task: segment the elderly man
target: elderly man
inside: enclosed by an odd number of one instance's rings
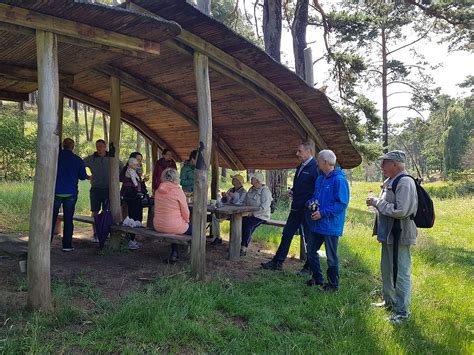
[[[109,159],[111,158],[107,149],[105,141],[102,139],[96,140],[96,152],[84,159],[84,165],[89,168],[92,174],[93,178],[91,181],[90,197],[91,215],[94,216],[98,214],[101,209],[105,209],[109,196]],[[98,242],[95,229],[95,225],[93,225],[93,229],[94,233],[91,239],[94,242]],[[119,171],[115,172],[120,175],[120,171],[123,167],[123,164],[119,161]]]
[[[84,180],[89,179],[85,169],[84,163],[80,157],[73,153],[75,142],[69,138],[64,138],[62,145],[63,149],[59,152],[57,169],[53,213],[53,228],[51,238],[53,240],[54,228],[62,204],[64,215],[63,234],[62,243],[64,252],[69,252],[73,251],[72,240],[74,226],[73,223],[73,217],[78,196],[78,180]]]
[[[336,160],[336,156],[332,150],[321,150],[318,155],[318,165],[320,170],[323,174],[316,179],[315,190],[312,200],[316,209],[311,215],[312,222],[310,222],[309,231],[306,236],[309,266],[312,274],[312,278],[304,283],[309,286],[322,286],[322,291],[332,292],[337,291],[339,285],[338,252],[338,242],[343,233],[346,211],[349,201],[349,186],[344,173],[340,168],[335,168]],[[317,252],[324,242],[327,258],[327,283],[323,285],[323,275],[321,268],[319,256]]]
[[[261,264],[264,269],[277,270],[281,270],[283,263],[287,257],[293,236],[302,225],[304,234],[305,216],[305,203],[312,197],[314,190],[315,182],[319,174],[318,166],[313,156],[313,146],[309,143],[302,143],[297,148],[296,156],[302,163],[297,167],[292,188],[289,195],[292,197],[291,210],[284,228],[281,242],[275,256],[268,262]],[[306,264],[300,274],[309,274]]]
[[[374,230],[381,245],[381,260],[380,264],[383,284],[383,302],[371,304],[375,306],[386,307],[394,312],[390,320],[396,324],[408,320],[411,294],[411,263],[410,246],[416,244],[417,230],[412,217],[416,213],[418,203],[416,187],[413,178],[400,176],[407,175],[405,168],[406,155],[403,151],[395,150],[382,155],[382,170],[387,178],[384,182],[380,198],[369,197],[366,202],[368,206],[374,206],[377,210],[376,226]],[[398,272],[394,279],[394,251],[396,257]],[[392,188],[392,184],[397,180],[396,191]]]

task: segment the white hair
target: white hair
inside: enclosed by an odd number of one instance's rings
[[[330,165],[334,166],[336,163],[336,157],[335,153],[331,150],[321,150],[318,155],[322,160],[327,161]]]
[[[161,176],[161,180],[162,182],[167,181],[174,182],[172,183],[179,184],[180,182],[180,178],[178,174],[177,170],[176,170],[172,168],[168,168],[164,170]]]

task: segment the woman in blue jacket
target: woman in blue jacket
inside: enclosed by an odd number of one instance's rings
[[[339,168],[335,168],[336,160],[335,154],[330,150],[322,150],[318,155],[318,161],[319,169],[323,174],[318,177],[315,184],[315,192],[313,196],[313,200],[317,200],[319,204],[319,208],[311,213],[310,232],[306,238],[308,251],[308,260],[310,269],[312,273],[312,278],[305,282],[308,286],[320,285],[324,291],[337,291],[339,284],[338,257],[337,252],[339,238],[343,233],[346,211],[349,201],[349,187],[343,171]],[[327,260],[327,283],[323,284],[324,279],[321,269],[319,257],[317,253],[323,243],[325,244]]]

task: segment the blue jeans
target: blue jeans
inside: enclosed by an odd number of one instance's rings
[[[279,246],[275,256],[274,255],[273,261],[279,263],[283,263],[285,260],[288,254],[293,237],[299,228],[302,227],[306,228],[305,223],[305,213],[304,209],[298,210],[294,210],[292,209],[289,215],[285,226],[283,230],[282,239]]]
[[[63,206],[63,238],[62,240],[63,248],[72,248],[72,238],[74,226],[73,223],[73,216],[75,211],[75,207],[77,200],[77,195],[73,195],[69,197],[61,197],[55,196],[54,200],[53,211],[53,215],[51,237],[51,242],[54,234],[54,230],[61,205]]]
[[[248,247],[249,244],[253,233],[258,226],[265,222],[264,220],[256,217],[251,216],[247,216],[242,218],[242,235],[241,246]]]
[[[307,249],[308,249],[307,255],[309,266],[315,281],[321,284],[323,284],[324,279],[320,263],[320,258],[317,252],[324,242],[325,246],[327,259],[327,274],[328,284],[334,288],[338,288],[339,283],[338,260],[337,250],[339,237],[335,236],[326,236],[312,232],[306,234]]]

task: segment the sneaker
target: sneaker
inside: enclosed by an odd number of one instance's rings
[[[304,282],[304,284],[310,287],[315,286],[321,286],[324,284],[320,282],[319,282],[312,278]]]
[[[401,324],[409,320],[409,314],[405,313],[398,313],[393,315],[392,315],[389,320],[391,324],[396,325]]]
[[[374,302],[370,304],[370,306],[378,308],[384,308],[388,310],[392,310],[393,305],[384,301],[381,302]]]
[[[321,287],[321,291],[331,293],[331,292],[335,292],[339,289],[338,288],[333,286],[329,284],[325,284]]]
[[[131,250],[136,250],[140,248],[140,246],[138,242],[134,241],[129,241],[128,245],[128,249]]]
[[[297,275],[300,276],[309,276],[311,275],[311,271],[310,270],[306,268],[302,268],[301,270],[297,272]]]
[[[262,268],[267,270],[271,270],[280,271],[282,270],[282,263],[276,262],[272,260],[269,260],[271,261],[265,263],[261,263]]]
[[[62,251],[65,252],[70,252],[74,251],[74,248],[72,247],[70,248],[62,248]]]
[[[216,238],[209,244],[214,246],[217,245],[222,244],[223,241],[222,238]]]
[[[91,242],[95,243],[99,243],[99,241],[96,235],[93,235],[91,238]]]
[[[246,256],[247,252],[246,254],[246,250],[242,249],[240,251],[240,256],[242,257]]]

